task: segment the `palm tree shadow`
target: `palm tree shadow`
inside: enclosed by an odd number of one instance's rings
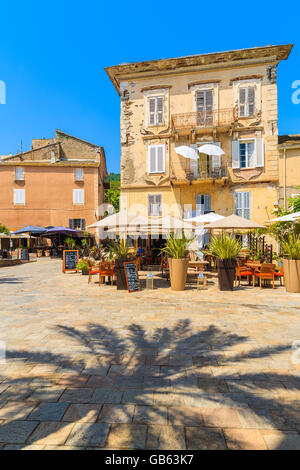
[[[245,367],[245,360],[254,367],[256,361],[263,361],[289,350],[291,345],[256,348],[247,353],[248,337],[222,331],[213,325],[195,332],[189,319],[182,319],[172,328],[156,328],[149,333],[139,324],[131,324],[124,330],[108,328],[97,323],[90,323],[81,329],[58,325],[54,332],[83,353],[79,359],[73,359],[71,351],[68,355],[53,352],[17,351],[11,350],[7,352],[8,361],[18,361],[25,365],[35,365],[32,373],[5,382],[9,386],[0,394],[0,400],[18,401],[23,400],[34,401],[40,392],[40,402],[53,403],[75,403],[83,405],[90,403],[100,405],[98,420],[109,425],[108,440],[103,442],[102,448],[110,445],[110,433],[119,427],[114,418],[114,407],[124,411],[130,405],[136,408],[129,420],[128,433],[132,432],[131,440],[127,435],[126,446],[156,449],[185,448],[185,441],[189,448],[225,449],[228,442],[232,448],[240,448],[242,444],[237,437],[226,435],[226,428],[236,427],[231,422],[233,416],[236,423],[240,422],[242,427],[293,431],[297,432],[297,412],[292,401],[284,400],[284,388],[297,393],[300,387],[300,379],[281,373],[255,372],[253,367]],[[29,417],[30,423],[36,423],[25,441],[32,444],[40,442],[39,419],[34,420],[40,405],[37,405]],[[0,442],[2,442],[16,421],[12,417],[0,429]],[[143,428],[148,425],[148,433],[137,443],[134,434],[137,425]],[[164,430],[168,423],[174,431],[172,440],[167,442]],[[222,411],[230,410],[231,418],[221,418]],[[80,437],[75,436],[72,442],[79,446],[83,445]],[[44,374],[43,369],[53,365],[53,372]],[[52,431],[45,428],[43,437],[48,438]],[[73,390],[74,396],[68,401],[69,389]],[[111,396],[115,397],[115,405],[111,404]],[[62,422],[61,427],[67,426],[69,422]],[[93,428],[93,422],[84,426]],[[120,448],[126,445],[119,440]],[[89,441],[88,447],[96,445]],[[284,448],[284,441],[279,445]]]

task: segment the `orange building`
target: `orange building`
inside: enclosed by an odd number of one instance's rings
[[[107,172],[104,148],[57,130],[54,139],[33,139],[31,150],[19,154],[2,157],[0,161],[0,221],[11,230],[14,231],[28,225],[49,226],[65,226],[78,229],[82,229],[99,219],[98,215],[98,208],[104,201],[104,178]]]

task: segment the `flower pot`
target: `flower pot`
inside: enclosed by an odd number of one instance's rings
[[[232,291],[235,277],[236,263],[236,259],[218,259],[217,264],[218,268],[218,272],[219,288],[222,291]]]
[[[290,260],[284,259],[283,262],[284,281],[285,287],[287,292],[299,293],[300,291],[300,260]]]
[[[185,289],[189,259],[176,259],[168,258],[168,260],[170,275],[171,288],[177,291],[181,291]]]
[[[116,280],[117,290],[128,290],[127,285],[125,271],[124,266],[124,262],[126,262],[131,261],[127,258],[123,259],[117,259],[115,260],[115,264]]]
[[[45,256],[48,257],[50,257],[50,252],[51,254],[50,250],[46,250],[45,252]]]

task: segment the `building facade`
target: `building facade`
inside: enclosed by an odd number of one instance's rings
[[[212,211],[225,216],[235,213],[263,224],[274,216],[273,212],[278,204],[281,168],[280,163],[280,150],[278,146],[277,65],[288,57],[293,45],[281,45],[143,62],[108,67],[106,70],[121,99],[121,207],[133,212],[154,217],[171,214],[187,216]],[[191,146],[196,149],[206,143],[213,143],[220,146],[226,154],[216,157],[199,154],[199,160],[186,159],[176,153],[175,148],[181,146]]]
[[[31,151],[0,158],[0,221],[13,231],[28,225],[46,226],[64,226],[84,230],[86,226],[98,220],[98,208],[104,201],[104,178],[106,174],[106,165],[104,149],[88,142],[60,131],[56,130],[55,139],[33,139]]]
[[[285,135],[279,136],[279,199],[278,197],[279,206],[285,209],[288,207],[288,200],[295,195],[300,193],[300,134],[296,135]]]

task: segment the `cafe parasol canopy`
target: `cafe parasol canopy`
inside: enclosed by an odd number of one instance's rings
[[[82,234],[82,232],[81,231],[68,228],[67,227],[57,226],[58,227],[54,227],[46,231],[42,236],[48,238],[46,237],[51,238],[52,236],[59,235],[72,236],[76,236],[80,237]]]
[[[234,214],[231,215],[224,218],[206,225],[207,230],[208,229],[218,229],[222,230],[231,229],[249,229],[264,228],[264,226],[253,221],[239,216]]]
[[[270,222],[295,222],[300,221],[300,211],[299,211],[279,217],[276,218],[269,221]]]
[[[46,232],[46,229],[38,226],[32,226],[28,225],[30,226],[26,226],[14,232],[15,235],[27,233],[33,235],[40,235]]]

